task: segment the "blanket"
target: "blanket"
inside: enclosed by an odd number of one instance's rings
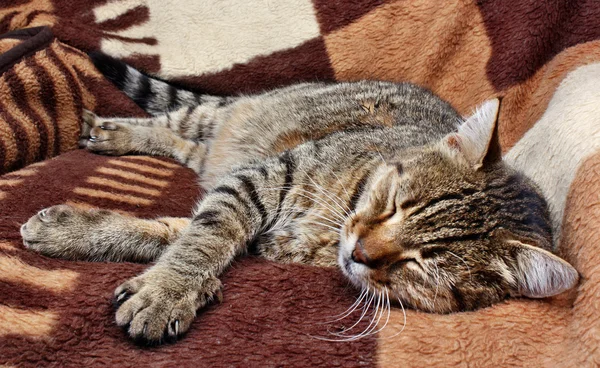
[[[497,1],[375,0],[211,1],[179,0],[13,0],[0,3],[0,136],[0,208],[0,365],[11,366],[377,366],[452,367],[473,366],[592,367],[600,365],[600,190],[600,7],[592,0],[513,0]],[[96,49],[122,59],[141,70],[193,90],[223,95],[257,92],[302,81],[375,79],[416,82],[446,99],[465,115],[487,98],[503,96],[498,132],[506,161],[533,178],[549,201],[557,252],[577,268],[581,277],[578,287],[557,297],[540,300],[516,299],[474,312],[437,315],[396,308],[378,322],[377,333],[359,339],[341,342],[325,341],[360,319],[360,308],[345,318],[335,321],[356,299],[357,293],[336,269],[277,264],[250,257],[236,261],[224,277],[224,302],[201,311],[186,337],[176,344],[146,348],[134,345],[114,323],[110,298],[116,285],[143,270],[147,265],[73,262],[45,258],[23,248],[18,226],[38,210],[58,203],[107,208],[142,217],[186,216],[202,194],[192,172],[167,159],[142,156],[102,157],[77,149],[81,109],[87,108],[101,115],[144,116],[144,112],[102,77],[85,54]],[[354,329],[361,332],[370,321],[364,320]]]

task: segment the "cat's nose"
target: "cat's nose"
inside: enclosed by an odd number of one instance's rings
[[[363,245],[362,240],[359,239],[356,243],[353,251],[351,255],[352,260],[357,263],[366,264],[364,265],[370,266],[372,263],[372,261],[368,256]]]

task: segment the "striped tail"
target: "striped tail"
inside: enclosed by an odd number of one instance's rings
[[[201,102],[201,96],[190,91],[177,88],[161,80],[148,76],[128,65],[122,61],[100,52],[93,52],[88,54],[98,70],[128,96],[147,112],[153,115],[159,115],[169,111],[173,111],[185,106],[198,106]]]

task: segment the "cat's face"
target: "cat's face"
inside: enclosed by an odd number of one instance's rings
[[[346,276],[357,286],[375,292],[388,292],[391,299],[399,299],[402,303],[424,311],[443,313],[475,309],[488,306],[509,296],[545,297],[559,293],[573,286],[578,280],[577,272],[567,263],[549,252],[551,241],[550,225],[545,202],[530,181],[498,162],[482,166],[489,144],[480,145],[486,150],[474,155],[469,150],[467,138],[457,134],[432,147],[404,152],[401,157],[382,164],[372,177],[357,205],[355,213],[348,218],[341,232],[339,264]]]

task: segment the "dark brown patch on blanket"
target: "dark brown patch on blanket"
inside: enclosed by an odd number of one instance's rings
[[[326,34],[351,23],[374,8],[385,3],[385,0],[363,0],[359,1],[327,0],[313,0],[314,5],[322,34]]]
[[[558,1],[518,0],[506,1],[477,1],[491,42],[493,51],[487,67],[487,76],[498,90],[502,90],[513,85],[524,81],[534,75],[537,70],[565,48],[600,38],[600,8],[596,0]]]

